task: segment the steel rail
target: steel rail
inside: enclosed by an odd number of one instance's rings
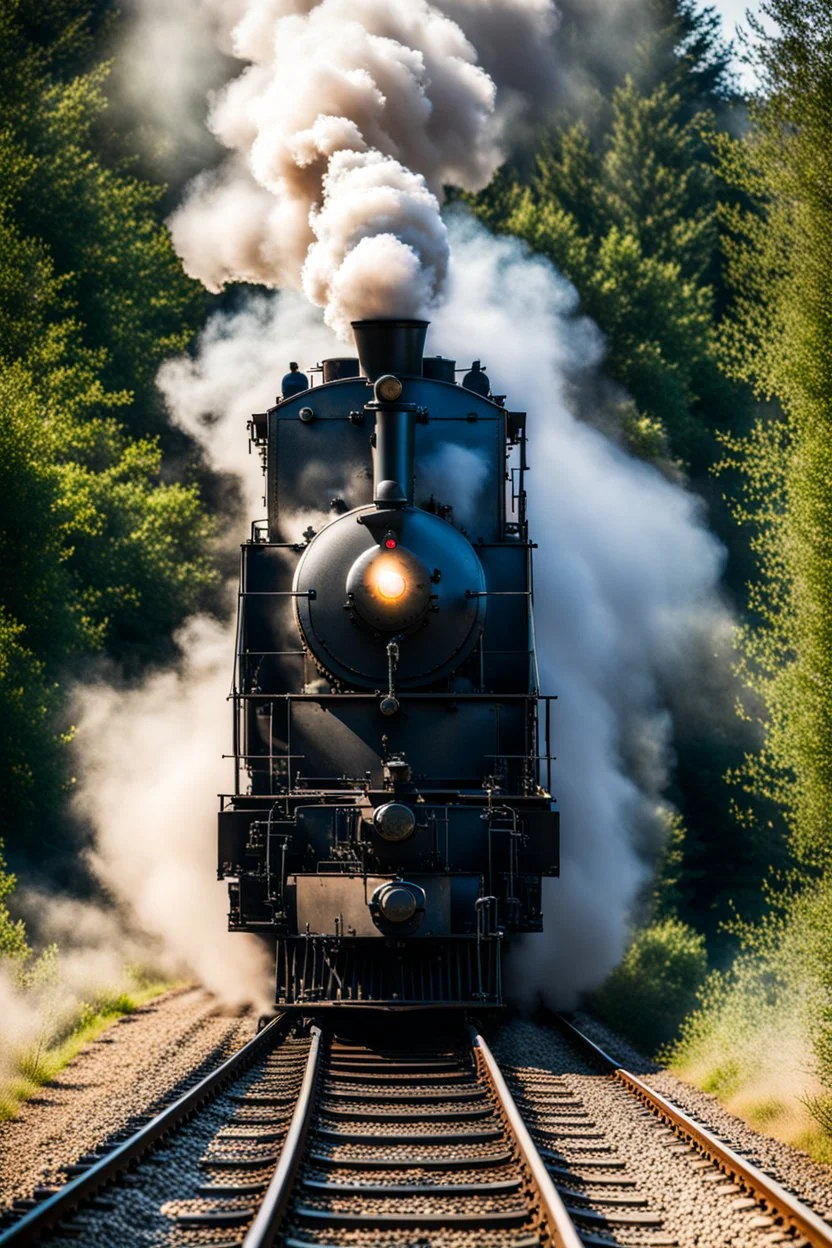
[[[130,1137],[23,1216],[0,1235],[0,1248],[36,1243],[40,1238],[134,1164],[245,1071],[263,1049],[274,1042],[275,1036],[288,1021],[288,1015],[282,1014],[273,1020],[242,1047]]]
[[[468,1027],[476,1063],[490,1085],[504,1116],[506,1125],[516,1141],[522,1161],[528,1171],[553,1248],[583,1248],[582,1241],[554,1185],[543,1160],[534,1144],[488,1045],[473,1026]]]
[[[316,1087],[321,1066],[322,1034],[319,1028],[313,1026],[311,1043],[302,1085],[276,1169],[257,1214],[243,1241],[243,1248],[271,1248],[292,1192],[294,1180],[302,1157],[313,1114]]]
[[[827,1223],[774,1180],[738,1154],[706,1128],[689,1117],[686,1113],[625,1068],[572,1023],[562,1016],[555,1016],[558,1025],[647,1107],[680,1136],[690,1143],[768,1210],[772,1216],[786,1223],[804,1237],[813,1248],[832,1248],[832,1229]]]

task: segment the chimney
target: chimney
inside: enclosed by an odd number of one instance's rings
[[[387,373],[402,377],[421,377],[425,340],[429,322],[421,320],[405,319],[371,319],[351,322],[362,372],[372,383]]]

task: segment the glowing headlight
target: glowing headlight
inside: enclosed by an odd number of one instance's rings
[[[378,593],[385,601],[395,602],[401,599],[406,592],[407,584],[405,577],[395,567],[387,566],[379,569],[375,577],[375,586]]]
[[[395,633],[412,628],[423,620],[430,608],[432,587],[428,570],[413,552],[397,544],[394,536],[394,549],[373,545],[359,556],[349,571],[346,582],[348,605],[355,614],[355,619],[382,633]]]

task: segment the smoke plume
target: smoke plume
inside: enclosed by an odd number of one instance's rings
[[[568,407],[569,381],[598,369],[604,346],[596,326],[577,315],[578,293],[547,262],[531,257],[516,240],[494,239],[467,217],[457,217],[452,229],[454,262],[448,300],[436,313],[431,331],[435,345],[450,356],[483,355],[496,390],[508,393],[511,406],[528,409],[530,526],[539,547],[535,557],[535,611],[542,690],[558,696],[554,711],[555,792],[562,814],[562,880],[544,882],[544,935],[528,938],[514,983],[528,1000],[540,992],[555,1007],[573,1006],[580,991],[597,986],[624,951],[633,901],[654,857],[662,827],[656,812],[669,777],[671,725],[663,691],[682,689],[697,662],[715,663],[720,648],[725,662],[729,621],[717,597],[724,552],[707,530],[698,500],[647,464],[633,459],[596,429],[576,421]]]
[[[537,644],[543,690],[559,695],[554,712],[555,790],[562,818],[562,879],[545,883],[545,934],[527,939],[515,984],[529,1001],[541,992],[553,1006],[570,1006],[581,991],[596,986],[617,961],[626,945],[633,902],[654,861],[664,824],[659,812],[672,761],[670,705],[683,708],[728,660],[730,621],[717,596],[724,552],[706,529],[698,500],[655,469],[629,456],[598,430],[574,419],[567,399],[577,381],[596,373],[603,358],[604,342],[593,323],[578,315],[578,294],[547,262],[531,257],[517,241],[494,238],[459,211],[448,221],[453,260],[446,301],[434,314],[428,347],[461,360],[482,355],[496,391],[507,392],[511,406],[529,410],[530,516],[533,538],[539,543],[535,568]],[[318,315],[294,294],[259,297],[248,312],[218,316],[207,326],[195,357],[168,363],[160,378],[173,418],[197,436],[216,466],[250,473],[242,429],[249,405],[261,405],[288,358],[316,361],[326,349],[327,333]],[[449,446],[435,455],[423,474],[437,497],[475,498],[480,485],[480,464],[465,448]],[[309,516],[298,517],[299,534],[325,491],[311,491]],[[229,377],[241,378],[243,398],[229,396]],[[331,465],[309,465],[310,472],[331,471]]]
[[[447,275],[450,248],[439,204],[447,183],[474,191],[486,186],[504,157],[502,135],[522,93],[524,59],[532,79],[542,80],[555,17],[551,0],[455,0],[438,5],[419,0],[394,5],[388,0],[250,0],[231,37],[234,53],[247,67],[215,97],[210,116],[211,131],[231,154],[223,164],[195,178],[171,222],[172,236],[187,271],[213,291],[234,280],[301,288],[313,303],[325,309],[325,321],[347,339],[351,320],[363,316],[422,316],[441,295]],[[479,62],[475,46],[445,9],[483,37],[489,68],[505,78],[506,89],[498,102],[497,83]]]
[[[166,364],[158,380],[174,420],[199,440],[215,467],[241,475],[250,514],[261,514],[262,488],[256,458],[246,458],[245,418],[271,401],[289,358],[311,363],[332,350],[332,330],[346,337],[350,320],[365,316],[433,315],[432,347],[461,360],[484,356],[497,389],[529,412],[531,521],[538,550],[536,572],[537,642],[544,689],[560,696],[555,714],[556,790],[562,813],[562,880],[546,883],[544,936],[529,939],[518,980],[529,1000],[542,991],[552,1005],[569,1006],[581,990],[597,985],[624,951],[633,901],[646,874],[662,821],[656,816],[670,767],[671,705],[681,701],[702,655],[720,651],[729,625],[716,594],[723,557],[691,495],[570,414],[570,385],[597,372],[605,350],[597,328],[577,314],[577,293],[547,263],[531,258],[517,242],[493,239],[462,214],[443,220],[440,204],[446,183],[474,190],[486,184],[502,159],[506,135],[530,100],[548,98],[555,86],[556,16],[551,0],[318,0],[204,0],[201,10],[214,15],[220,45],[246,67],[213,98],[209,126],[229,156],[193,181],[170,225],[185,268],[212,290],[240,280],[301,290],[321,314],[290,292],[253,299],[242,312],[213,318],[193,356]],[[179,670],[158,674],[139,690],[104,684],[81,693],[79,747],[84,765],[79,805],[96,826],[98,872],[150,930],[159,933],[214,985],[245,981],[246,942],[224,936],[220,895],[207,873],[213,846],[216,760],[226,746],[232,631],[196,620],[180,639],[185,656]],[[450,451],[432,466],[438,491],[459,462]],[[476,464],[467,464],[468,488],[476,492]],[[333,466],[311,464],[309,473],[331,473]]]
[[[93,869],[124,911],[126,922],[160,938],[169,956],[198,977],[227,1004],[269,1003],[269,970],[264,947],[251,937],[228,938],[226,889],[216,881],[212,868],[216,842],[217,790],[231,781],[230,768],[219,761],[228,751],[231,718],[227,704],[234,650],[234,628],[198,617],[188,624],[178,639],[184,658],[177,668],[157,673],[138,687],[124,687],[116,677],[79,688],[76,700],[76,749],[81,766],[76,808],[94,830],[95,843],[90,855]]]

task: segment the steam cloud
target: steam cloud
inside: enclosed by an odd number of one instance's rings
[[[542,81],[555,15],[551,0],[451,0],[439,5],[417,0],[395,5],[388,0],[250,0],[230,37],[234,52],[248,67],[216,96],[210,115],[211,130],[232,155],[220,167],[196,177],[171,222],[172,236],[187,271],[215,291],[234,279],[302,289],[341,337],[348,338],[350,320],[363,316],[422,316],[436,303],[447,277],[450,250],[439,203],[446,183],[477,191],[488,183],[504,157],[501,136],[520,99],[524,60],[531,78]],[[483,67],[463,27],[482,36],[487,63],[496,76],[504,76],[506,90],[498,105],[496,82]]]
[[[540,991],[554,1007],[573,1006],[580,991],[596,986],[624,952],[633,900],[646,875],[661,832],[656,812],[669,776],[671,723],[662,690],[682,688],[697,663],[702,671],[726,655],[730,622],[717,597],[724,551],[706,529],[698,500],[570,414],[567,397],[569,378],[598,367],[604,350],[597,328],[577,315],[577,292],[547,262],[530,257],[517,241],[493,238],[467,218],[459,218],[452,229],[454,264],[448,302],[436,314],[431,331],[444,353],[463,358],[474,350],[488,363],[496,388],[529,412],[529,507],[533,538],[540,544],[535,559],[535,610],[542,691],[559,695],[554,712],[555,789],[562,821],[562,880],[544,882],[544,935],[529,938],[514,983],[529,1000]]]
[[[605,347],[596,326],[577,315],[578,294],[547,262],[530,257],[519,242],[492,237],[463,213],[453,213],[449,225],[453,259],[446,303],[436,311],[430,333],[434,347],[463,361],[474,353],[485,359],[496,388],[529,412],[530,518],[538,548],[535,567],[537,643],[543,689],[559,696],[554,714],[555,788],[562,815],[562,880],[545,882],[545,933],[527,939],[514,989],[530,1001],[541,992],[553,1006],[569,1007],[581,991],[596,986],[617,961],[627,942],[632,903],[650,868],[663,828],[658,812],[668,779],[672,722],[665,694],[684,704],[729,655],[730,621],[717,596],[724,552],[706,529],[698,500],[653,468],[633,459],[598,430],[574,419],[567,398],[572,383],[598,369]],[[317,315],[293,293],[260,297],[249,311],[210,321],[195,357],[166,364],[160,380],[174,419],[199,437],[216,466],[245,473],[244,416],[272,390],[275,360],[318,359],[327,334]],[[464,448],[448,446],[423,467],[425,479],[440,498],[453,481],[455,498],[477,495],[482,467]],[[228,402],[229,375],[243,379],[243,396]],[[310,496],[310,517],[319,502]]]
[[[234,628],[203,618],[192,619],[178,639],[184,656],[180,667],[157,673],[139,687],[122,687],[116,679],[79,688],[76,707],[76,747],[82,771],[75,807],[95,831],[92,867],[124,910],[127,920],[161,939],[167,952],[228,1004],[269,1003],[269,969],[264,947],[251,937],[228,938],[225,889],[217,883],[210,868],[215,852],[217,791],[223,779],[222,755],[228,752],[229,714],[227,703],[234,649]]]
[[[577,316],[577,293],[547,263],[530,258],[518,243],[493,239],[460,213],[447,226],[439,211],[443,184],[482,187],[502,159],[502,137],[530,96],[550,91],[555,13],[550,0],[411,0],[182,0],[186,11],[210,15],[220,45],[248,66],[214,98],[210,127],[230,154],[222,165],[196,178],[171,224],[185,267],[213,290],[236,279],[301,289],[324,317],[291,291],[252,299],[243,311],[211,320],[194,357],[168,362],[158,380],[174,419],[200,441],[214,467],[243,477],[248,513],[261,513],[262,489],[256,458],[246,458],[244,421],[272,400],[285,361],[336,353],[329,328],[344,336],[351,318],[433,313],[433,341],[446,355],[485,357],[497,387],[530,412],[532,525],[539,548],[536,569],[538,650],[545,690],[556,692],[556,791],[563,815],[562,880],[545,886],[546,934],[530,939],[518,980],[529,999],[539,992],[560,1007],[600,981],[624,951],[631,908],[657,836],[656,809],[667,781],[671,724],[665,692],[681,698],[701,657],[719,651],[729,624],[716,595],[723,556],[690,495],[569,414],[569,383],[598,369],[604,346],[594,325]],[[261,971],[242,938],[224,935],[221,894],[205,870],[213,849],[217,758],[228,741],[227,693],[234,634],[209,621],[197,620],[183,633],[184,664],[135,690],[104,684],[80,694],[81,807],[97,828],[97,869],[115,893],[221,991],[257,992]],[[431,467],[438,486],[459,464],[451,450]],[[476,493],[476,465],[468,464],[469,488]]]

